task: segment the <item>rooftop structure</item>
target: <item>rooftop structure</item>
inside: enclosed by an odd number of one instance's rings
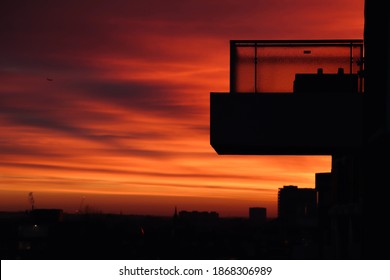
[[[210,93],[210,142],[218,154],[259,154],[330,155],[339,151],[354,150],[362,146],[362,98],[364,90],[363,40],[265,40],[241,41],[232,40],[230,44],[230,92]]]

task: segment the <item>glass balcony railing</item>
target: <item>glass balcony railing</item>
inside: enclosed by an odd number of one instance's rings
[[[231,40],[230,45],[230,93],[275,93],[314,92],[318,91],[329,92],[339,92],[348,91],[360,93],[364,92],[363,61],[363,40]]]

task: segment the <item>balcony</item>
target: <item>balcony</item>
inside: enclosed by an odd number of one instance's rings
[[[363,40],[312,40],[276,41],[245,41],[230,41],[230,93],[210,93],[210,143],[218,154],[296,155],[329,155],[359,148],[362,140],[361,130],[362,118],[362,97],[364,93],[363,58]]]

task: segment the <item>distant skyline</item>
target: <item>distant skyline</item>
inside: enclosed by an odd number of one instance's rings
[[[277,191],[285,185],[295,185],[301,188],[314,188],[315,173],[331,171],[331,157],[310,156],[218,156],[209,144],[209,92],[229,91],[229,40],[250,39],[363,39],[364,1],[345,0],[312,1],[306,0],[218,1],[200,0],[178,1],[105,1],[95,0],[55,2],[6,0],[0,2],[0,15],[2,42],[0,46],[0,211],[30,209],[28,193],[33,192],[36,208],[61,208],[74,214],[82,204],[96,211],[131,214],[172,215],[176,206],[180,210],[216,211],[222,216],[248,216],[248,207],[266,207],[268,218],[277,216]]]

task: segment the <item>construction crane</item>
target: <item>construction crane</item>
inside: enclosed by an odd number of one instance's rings
[[[84,205],[84,202],[86,198],[87,197],[83,196],[80,202],[80,203],[77,213],[80,214],[81,214],[83,205]]]
[[[30,192],[28,195],[28,199],[30,203],[31,207],[31,210],[34,210],[35,201],[33,196],[33,192]]]

